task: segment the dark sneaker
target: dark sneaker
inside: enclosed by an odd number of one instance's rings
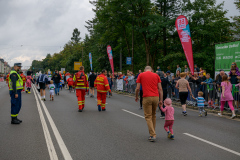
[[[22,123],[15,118],[12,118],[11,124],[19,124]]]
[[[45,97],[43,100],[44,101],[46,101]]]
[[[174,140],[174,135],[172,135],[171,134],[170,139]]]
[[[22,123],[22,120],[21,120],[16,117],[17,120],[21,123]]]
[[[183,115],[186,116],[187,116],[187,112],[184,112]]]
[[[101,109],[101,105],[98,105],[98,110],[100,113]]]
[[[82,109],[79,109],[78,112],[82,112]]]
[[[205,111],[205,116],[207,116],[207,111]]]
[[[102,109],[102,111],[106,111],[106,109]]]
[[[142,107],[140,107],[139,110],[142,110]]]
[[[58,94],[59,96],[59,93]]]

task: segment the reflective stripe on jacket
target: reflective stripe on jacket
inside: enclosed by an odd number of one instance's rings
[[[108,93],[106,92],[110,91],[110,89],[107,77],[103,74],[102,74],[98,76],[97,77],[94,83],[94,87],[97,88],[97,91],[103,93]]]
[[[15,73],[16,75],[17,73],[18,79],[16,82],[16,88],[17,90],[22,89],[23,89],[23,81],[20,75],[14,70],[13,69],[10,73],[9,80],[9,90],[13,90],[12,86],[11,75],[11,74]]]
[[[88,82],[88,78],[86,74],[82,71],[80,71],[76,73],[73,78],[75,86],[75,89],[81,89],[88,90],[89,88]],[[86,77],[81,77],[84,76]]]

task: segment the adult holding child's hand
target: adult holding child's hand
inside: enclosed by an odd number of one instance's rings
[[[158,105],[161,105],[162,107],[163,94],[160,77],[157,74],[152,72],[152,68],[150,66],[146,66],[145,68],[145,72],[140,74],[139,75],[137,79],[136,96],[135,101],[138,101],[138,94],[140,89],[140,85],[142,85],[143,95],[143,106],[145,118],[146,121],[148,126],[150,136],[148,140],[152,142],[154,142],[156,139],[155,126],[156,128],[156,110]],[[160,98],[160,103],[159,100],[159,96]]]

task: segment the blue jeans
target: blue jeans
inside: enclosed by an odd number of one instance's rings
[[[60,83],[54,83],[55,87],[55,94],[59,93]]]
[[[22,103],[21,98],[21,91],[23,90],[17,90],[18,98],[15,98],[15,95],[13,91],[10,91],[11,101],[11,117],[17,117],[17,116],[20,111]]]

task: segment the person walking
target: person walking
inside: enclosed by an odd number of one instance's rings
[[[98,75],[94,83],[94,87],[97,88],[97,104],[99,113],[101,111],[106,111],[105,104],[106,104],[106,100],[107,92],[108,92],[112,93],[111,92],[108,81],[106,76],[107,74],[107,72],[104,68],[101,75],[100,73],[99,77]]]
[[[186,78],[186,74],[185,73],[181,73],[180,75],[181,79],[178,80],[176,86],[175,86],[179,91],[179,96],[183,111],[182,112],[185,117],[187,115],[186,108],[186,101],[188,97],[188,90],[190,93],[192,97],[192,92],[190,86],[189,87],[189,82],[184,78]]]
[[[197,101],[197,105],[199,109],[199,116],[202,117],[202,113],[205,113],[205,116],[207,116],[207,111],[204,110],[204,104],[205,100],[203,96],[203,92],[201,91],[198,92],[198,97],[195,98],[195,96],[194,98],[192,94],[192,98],[196,100]]]
[[[31,92],[30,93],[31,88],[31,84],[34,83],[32,79],[31,74],[28,74],[26,80],[27,78],[26,85],[27,89],[26,92],[30,94]]]
[[[46,101],[45,96],[46,94],[45,89],[47,84],[48,86],[48,78],[47,73],[46,71],[44,75],[44,73],[39,76],[37,80],[37,86],[39,83],[41,98],[42,100]]]
[[[161,105],[161,108],[160,108],[162,112],[164,112],[166,116],[165,117],[165,121],[164,128],[166,131],[168,135],[168,139],[169,138],[173,140],[174,140],[174,135],[172,127],[173,127],[174,121],[174,108],[172,106],[172,100],[169,98],[168,98],[164,100],[164,106],[166,106],[164,109]]]
[[[135,93],[136,98],[135,99],[136,103],[138,100],[138,96],[140,88],[140,85],[142,85],[143,93],[143,106],[145,118],[146,121],[148,126],[150,136],[148,139],[149,141],[154,142],[156,139],[156,134],[155,130],[156,124],[156,111],[158,104],[161,106],[163,105],[163,101],[162,103],[163,98],[163,94],[160,77],[156,74],[152,72],[152,68],[150,66],[146,66],[145,68],[145,72],[140,74],[138,77],[137,81],[137,85]],[[159,96],[160,98],[160,103],[159,100]]]
[[[228,102],[228,104],[232,112],[231,120],[232,119],[234,119],[236,117],[235,112],[233,105],[233,98],[231,90],[232,90],[232,84],[228,81],[228,77],[229,76],[225,75],[222,77],[222,81],[221,85],[222,89],[221,100],[221,106],[220,110],[221,112],[217,114],[220,116],[224,115],[223,114],[223,113],[225,102]]]
[[[74,82],[72,76],[71,74],[67,80],[67,84],[69,88],[69,92],[71,93],[73,89]]]
[[[96,75],[93,70],[91,71],[92,73],[89,77],[88,82],[89,80],[90,93],[90,97],[94,98],[94,81],[95,81],[97,76]]]
[[[55,74],[53,75],[53,79],[55,87],[55,95],[59,95],[60,82],[61,78],[60,73],[59,75],[57,70],[55,70]]]
[[[50,100],[51,101],[52,100],[53,102],[54,98],[54,94],[55,86],[53,83],[53,80],[51,80],[49,86]]]
[[[75,83],[76,94],[78,101],[78,106],[79,110],[77,111],[82,112],[85,106],[85,94],[88,90],[89,89],[88,82],[88,78],[86,74],[84,72],[84,66],[81,66],[80,69],[80,71],[76,73],[75,74],[73,79]]]
[[[21,63],[15,63],[14,65],[14,69],[10,72],[9,77],[9,88],[11,100],[11,115],[12,121],[11,119],[11,124],[18,124],[22,123],[22,120],[18,119],[17,117],[20,111],[22,103],[21,94],[23,87],[23,81],[21,77],[18,73],[21,68]]]

